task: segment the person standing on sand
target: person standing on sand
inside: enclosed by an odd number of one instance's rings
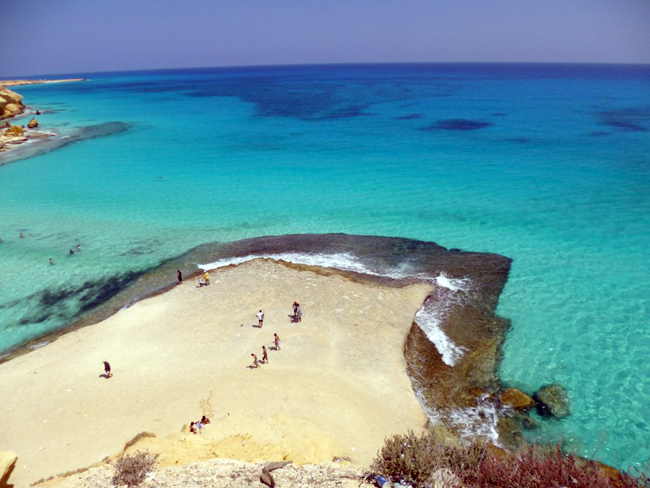
[[[113,375],[111,372],[111,368],[110,364],[106,361],[103,361],[105,372],[107,378],[111,378]]]
[[[182,274],[180,270],[177,270],[177,277],[179,285],[181,282],[182,284]]]
[[[263,354],[261,362],[265,364],[268,363],[268,357],[267,350],[265,346],[262,346],[262,348]]]
[[[263,324],[264,316],[264,314],[261,309],[260,309],[258,313],[256,314],[258,319],[258,324],[259,328],[262,328]]]
[[[276,332],[275,334],[274,332],[274,338],[275,348],[276,350],[280,350],[280,339]]]
[[[251,367],[254,368],[259,368],[260,366],[259,361],[257,357],[254,353],[251,353],[251,355],[253,358],[253,363]]]
[[[206,286],[210,284],[210,279],[208,271],[206,270],[204,274],[204,283]]]
[[[298,306],[300,305],[295,301],[294,301],[292,306],[293,310],[293,320],[294,322],[296,321]]]
[[[302,314],[302,309],[300,305],[298,304],[297,303],[296,316],[295,321],[297,322],[301,322]]]

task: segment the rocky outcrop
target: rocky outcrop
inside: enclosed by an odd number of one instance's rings
[[[17,459],[17,455],[15,452],[7,451],[2,451],[0,454],[0,488],[8,487],[14,485],[9,485],[8,480],[12,472],[15,467]]]
[[[144,488],[170,488],[174,487],[195,488],[210,486],[234,488],[266,487],[260,481],[260,475],[268,464],[264,463],[252,464],[229,459],[212,459],[207,461],[181,466],[175,465],[159,469],[150,475],[140,486]],[[303,488],[307,487],[338,488],[371,488],[377,485],[365,480],[366,468],[346,463],[332,463],[325,464],[295,466],[290,465],[273,472],[275,486],[283,488]],[[86,488],[103,488],[111,486],[111,480],[115,470],[112,464],[102,464],[81,472],[35,484],[43,488],[76,488],[82,486]]]
[[[4,87],[0,87],[0,119],[10,118],[21,113],[25,110],[25,106],[22,102],[23,97],[17,93]]]
[[[37,128],[39,124],[37,120],[34,118],[33,118],[29,121],[28,126],[28,128],[32,129]]]
[[[535,402],[532,397],[531,397],[517,388],[508,388],[501,394],[500,399],[501,403],[514,409],[526,411],[535,406]]]
[[[549,385],[543,387],[533,395],[536,405],[539,414],[546,417],[551,416],[560,419],[567,417],[570,412],[568,395],[565,389],[559,385]]]
[[[28,139],[25,135],[24,130],[19,126],[11,126],[7,129],[0,130],[0,153],[2,153],[11,147],[20,144],[24,142]],[[0,160],[0,166],[4,161]]]

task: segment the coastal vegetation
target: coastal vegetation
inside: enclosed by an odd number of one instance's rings
[[[119,458],[115,465],[115,474],[112,480],[113,486],[121,486],[126,485],[130,487],[139,485],[144,481],[147,474],[153,470],[157,462],[157,456],[147,452],[138,451],[132,455],[126,455]]]
[[[479,439],[463,442],[452,441],[442,438],[435,430],[418,435],[411,431],[405,435],[395,435],[386,439],[371,467],[372,470],[388,478],[405,482],[416,488],[427,488],[433,485],[435,479],[444,480],[446,486],[462,486],[478,488],[535,488],[558,487],[585,488],[605,487],[618,488],[650,488],[650,479],[647,472],[626,473],[600,463],[584,459],[563,450],[561,445],[550,447],[535,445],[525,445],[516,452],[509,453]]]

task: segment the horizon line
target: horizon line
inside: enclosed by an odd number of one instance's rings
[[[608,62],[579,62],[557,61],[400,61],[374,62],[341,62],[319,63],[289,63],[267,64],[196,66],[184,66],[169,68],[122,69],[103,71],[84,71],[40,74],[8,75],[0,75],[2,81],[25,79],[40,79],[44,77],[59,77],[63,76],[120,73],[155,72],[200,70],[213,69],[249,69],[272,68],[311,67],[363,66],[430,65],[525,65],[534,66],[538,65],[549,66],[571,66],[650,67],[650,63]]]

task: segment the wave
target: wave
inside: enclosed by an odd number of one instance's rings
[[[403,263],[400,267],[384,269],[373,268],[354,255],[349,253],[314,254],[308,253],[273,253],[269,254],[253,254],[244,256],[225,258],[210,263],[197,265],[204,270],[211,270],[238,264],[257,259],[269,259],[301,265],[317,266],[362,274],[399,280],[413,277],[427,281],[432,281],[436,279],[421,273],[409,272],[407,263]]]
[[[479,437],[489,439],[495,446],[502,447],[499,441],[499,434],[497,429],[497,425],[499,420],[499,406],[486,395],[484,395],[479,400],[478,404],[473,407],[454,409],[447,413],[447,419],[450,424],[455,427],[460,436],[464,438],[475,438]]]
[[[301,265],[317,266],[352,272],[367,275],[400,280],[408,278],[415,278],[421,281],[435,283],[437,286],[424,304],[415,315],[415,322],[425,333],[429,339],[436,347],[447,365],[452,366],[462,357],[466,349],[455,345],[442,330],[441,325],[452,307],[461,303],[463,299],[458,292],[467,291],[470,287],[468,278],[450,278],[445,273],[441,273],[437,276],[431,276],[424,273],[414,273],[408,263],[403,263],[398,267],[381,270],[371,268],[354,255],[349,253],[316,254],[302,253],[274,253],[272,254],[253,254],[244,256],[224,258],[210,263],[198,264],[199,268],[208,271],[240,264],[257,259],[269,259]]]

